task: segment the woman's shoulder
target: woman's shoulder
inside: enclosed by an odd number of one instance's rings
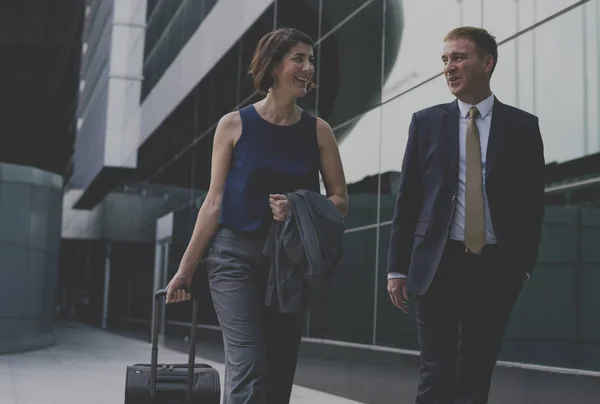
[[[240,111],[232,111],[222,116],[218,124],[221,126],[225,127],[229,127],[239,125],[241,125],[241,118]]]
[[[304,109],[300,109],[302,118],[307,121],[316,126],[317,132],[323,132],[332,131],[330,125],[324,119],[319,117],[312,113]]]
[[[331,127],[328,123],[328,122],[321,118],[320,117],[316,117],[316,129],[318,138],[333,136],[333,131]]]
[[[239,137],[241,132],[242,126],[242,122],[241,117],[238,111],[232,111],[222,116],[219,121],[215,130],[215,137],[225,138],[235,143]]]
[[[217,131],[231,133],[235,134],[241,131],[242,125],[242,119],[239,111],[232,111],[222,116],[218,123],[217,127]]]
[[[319,117],[315,117],[316,121],[317,131],[320,132],[333,132],[331,127],[326,120],[323,119]]]

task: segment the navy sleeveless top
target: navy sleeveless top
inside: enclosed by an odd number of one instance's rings
[[[252,104],[239,110],[242,124],[242,133],[233,150],[229,171],[225,185],[219,221],[220,225],[241,231],[266,231],[271,224],[272,216],[269,201],[269,194],[282,194],[302,189],[320,192],[319,172],[320,156],[316,128],[316,118],[303,111],[300,119],[296,124],[283,126],[271,123],[262,118]]]

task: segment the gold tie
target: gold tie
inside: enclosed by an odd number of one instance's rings
[[[465,185],[466,189],[465,206],[465,244],[468,250],[474,253],[479,253],[484,246],[485,242],[484,213],[483,191],[482,178],[482,169],[479,134],[476,122],[479,112],[476,107],[471,107],[467,126],[466,143],[466,174]]]

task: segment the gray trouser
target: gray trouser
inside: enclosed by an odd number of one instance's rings
[[[215,309],[223,335],[225,351],[224,404],[282,404],[289,403],[296,365],[304,318],[302,315],[282,314],[264,306],[265,290],[269,268],[269,259],[262,253],[264,239],[253,237],[222,227],[216,234],[208,258],[208,273],[210,289]]]

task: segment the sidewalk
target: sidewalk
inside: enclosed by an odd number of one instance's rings
[[[0,404],[104,404],[123,403],[126,365],[136,363],[148,363],[150,359],[150,344],[145,342],[120,336],[80,324],[68,323],[59,323],[56,330],[57,344],[47,349],[23,353],[0,355]],[[354,401],[295,385],[292,394],[291,404],[361,404]],[[159,348],[159,362],[187,362],[187,355],[170,349]],[[197,362],[209,363],[220,372],[223,383],[223,364],[197,357]]]

